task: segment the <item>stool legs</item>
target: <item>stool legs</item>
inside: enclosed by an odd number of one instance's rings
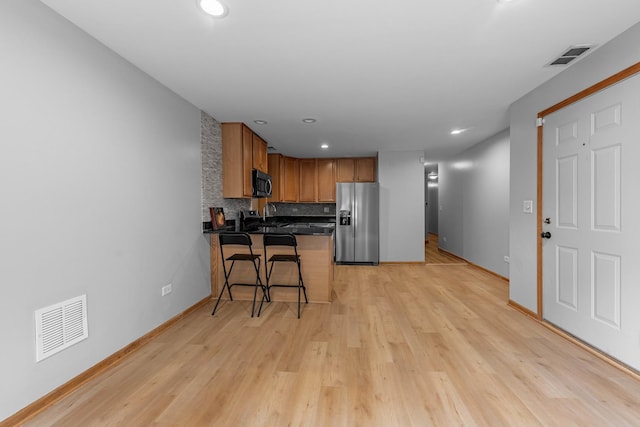
[[[260,317],[262,307],[266,297],[268,302],[268,290],[263,284],[260,277],[259,267],[260,263],[260,259],[258,259],[258,265],[254,261],[254,266],[256,273],[256,285],[254,288],[254,296],[252,306],[252,312],[251,317],[254,317],[255,306],[258,286],[262,291],[262,295],[259,307],[257,316]]]
[[[306,293],[306,288],[304,285],[301,272],[301,265],[299,257],[297,261],[299,279],[298,292],[298,319],[300,318],[301,306],[300,308],[301,303],[300,298],[300,291],[302,288],[303,294],[304,292],[305,303],[308,304],[308,301]]]
[[[274,285],[270,284],[270,281],[275,262],[282,262],[285,260],[274,260],[274,256],[269,260],[270,264],[268,270],[265,262],[265,264],[267,296],[267,301],[270,302],[270,289],[273,287],[298,287],[298,305],[297,316],[299,320],[301,313],[301,289],[304,295],[305,303],[308,304],[308,300],[306,292],[306,288],[303,281],[302,277],[301,268],[301,263],[299,257],[296,255],[295,261],[297,266],[298,272],[298,285]],[[288,259],[287,261],[292,261],[292,259]]]
[[[268,288],[262,283],[259,272],[260,266],[260,258],[255,258],[249,261],[251,261],[254,267],[256,274],[256,280],[255,285],[239,283],[235,285],[248,286],[254,286],[254,293],[252,305],[251,317],[254,317],[255,313],[258,286],[262,291],[262,295],[257,316],[260,316],[262,307],[265,300],[269,301],[268,292]],[[223,269],[225,281],[220,292],[212,313],[212,317],[215,314],[225,289],[227,290],[230,300],[233,301],[231,290],[231,285],[229,283],[229,278],[231,275],[236,260],[233,260],[229,269],[228,272],[223,258]]]

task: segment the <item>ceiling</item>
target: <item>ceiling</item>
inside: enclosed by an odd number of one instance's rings
[[[224,19],[216,19],[204,14],[192,0],[40,0],[197,107],[222,122],[242,120],[279,152],[296,157],[331,157],[372,155],[379,151],[425,150],[427,160],[441,160],[508,128],[508,105],[566,68],[544,66],[570,46],[584,44],[602,45],[640,20],[640,0],[518,0],[507,4],[491,0],[396,0],[390,3],[379,0],[224,0],[230,11]],[[458,136],[449,134],[453,128],[469,129]],[[302,118],[316,118],[316,123],[304,124]],[[269,122],[263,126],[254,123],[255,119]],[[321,142],[329,144],[329,150],[320,149]]]

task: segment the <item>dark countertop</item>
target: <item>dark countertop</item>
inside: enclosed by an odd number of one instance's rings
[[[238,231],[254,234],[276,233],[280,234],[291,233],[295,235],[331,236],[335,229],[335,217],[311,217],[305,216],[303,217],[269,217],[266,222],[255,222]],[[221,232],[236,231],[234,225],[228,225],[220,229],[215,230],[208,228],[205,224],[203,233],[208,234],[217,234]]]

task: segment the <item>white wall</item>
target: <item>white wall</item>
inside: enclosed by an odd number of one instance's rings
[[[569,67],[563,72],[512,104],[510,108],[511,157],[510,192],[510,246],[511,250],[510,279],[510,299],[533,311],[537,311],[537,270],[536,249],[537,231],[535,214],[526,214],[522,212],[522,204],[524,200],[536,200],[537,192],[537,130],[535,124],[537,113],[610,76],[640,61],[640,24],[637,24],[618,37]]]
[[[7,417],[209,295],[208,241],[201,233],[201,203],[200,112],[66,21],[36,0],[3,0],[0,4],[0,49],[2,53],[0,111],[0,334],[3,344],[0,353],[0,420]],[[34,310],[82,294],[88,294],[89,339],[40,362],[35,363]],[[174,293],[161,298],[160,287],[172,282]]]
[[[504,256],[509,254],[509,131],[504,131],[478,144],[449,160],[439,164],[439,203],[441,209],[439,213],[439,246],[473,263],[508,278],[509,276],[508,264],[504,260]]]
[[[380,187],[380,262],[424,262],[425,215],[424,202],[424,167],[420,160],[425,154],[421,151],[409,151],[405,152],[379,152],[378,157],[378,176]]]

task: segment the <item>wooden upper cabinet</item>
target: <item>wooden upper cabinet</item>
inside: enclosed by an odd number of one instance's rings
[[[353,182],[355,173],[355,162],[353,158],[337,158],[336,161],[336,182]]]
[[[282,154],[268,154],[268,172],[272,179],[272,197],[267,200],[270,202],[282,202],[283,200],[284,189],[283,188],[284,181],[283,180],[283,170],[284,163]]]
[[[334,159],[317,159],[317,171],[318,195],[317,202],[336,202],[336,168]]]
[[[253,188],[252,176],[253,146],[253,133],[250,128],[242,124],[242,134],[243,158],[242,156],[243,166],[242,170],[243,178],[243,195],[246,197],[251,197]]]
[[[252,153],[253,151],[253,168],[261,171],[267,173],[268,169],[267,144],[261,137],[254,133],[253,136]]]
[[[299,159],[299,195],[298,202],[317,202],[318,194],[317,159]]]
[[[222,144],[223,198],[252,198],[252,170],[256,169],[268,173],[268,166],[267,143],[243,123],[222,123]]]
[[[376,182],[376,157],[348,157],[336,159],[299,159],[278,154],[269,154],[267,158],[268,170],[273,186],[272,196],[268,201],[273,202],[333,203],[336,201],[336,182]]]
[[[225,123],[221,124],[222,136],[223,186],[223,197],[228,198],[242,198],[251,197],[252,193],[252,169],[253,133],[250,128],[241,123]]]
[[[355,158],[355,170],[354,181],[359,182],[376,182],[376,158],[372,157],[366,158]]]
[[[336,182],[376,182],[376,157],[363,157],[361,158],[340,158],[336,159]]]
[[[280,178],[283,179],[283,194],[282,201],[287,202],[297,202],[299,194],[299,166],[297,158],[287,157],[283,157],[284,164],[283,169],[283,176]]]

